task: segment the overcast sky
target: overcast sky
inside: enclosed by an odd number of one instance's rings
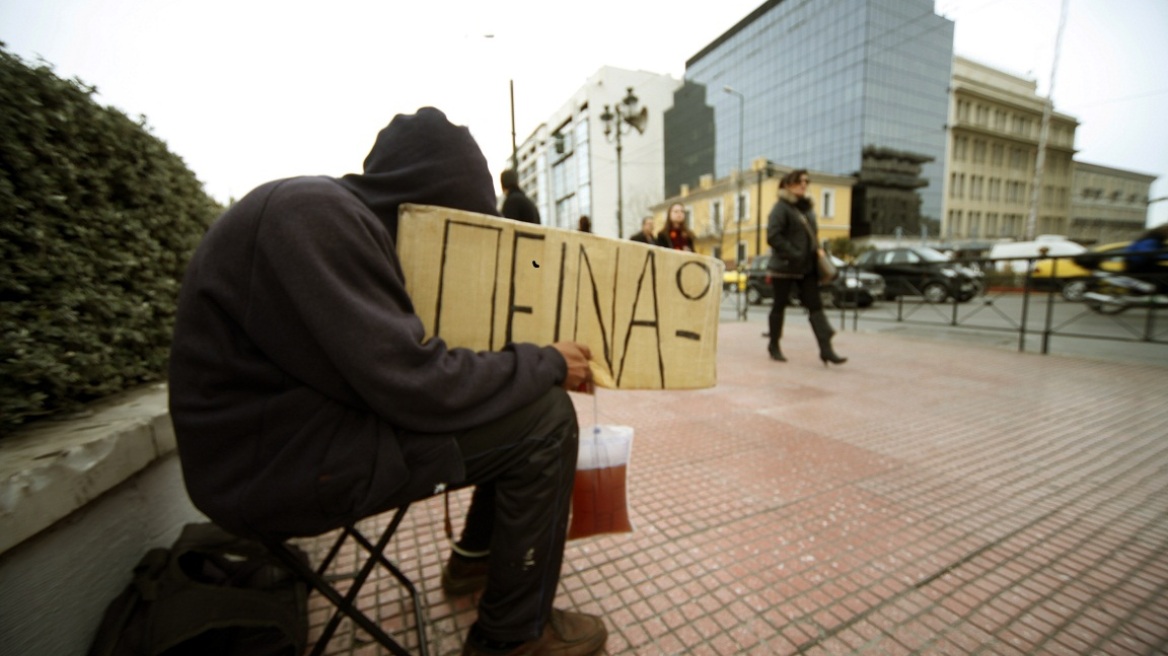
[[[496,173],[505,166],[511,145],[509,81],[513,81],[518,138],[520,142],[603,65],[683,76],[685,61],[760,5],[763,0],[718,0],[698,5],[671,5],[649,0],[595,0],[585,3],[526,0],[505,3],[462,0],[400,3],[387,0],[198,0],[3,0],[0,4],[0,41],[25,60],[45,59],[61,77],[76,77],[98,88],[98,100],[135,117],[143,114],[151,131],[180,155],[219,201],[240,196],[266,180],[300,174],[338,175],[358,170],[376,134],[394,114],[431,104],[444,110],[453,121],[470,127]],[[1168,196],[1168,37],[1168,0],[1070,0],[1053,92],[1056,109],[1080,120],[1076,143],[1079,160],[1156,175],[1152,197]],[[955,53],[1038,81],[1040,94],[1049,90],[1061,0],[936,0],[937,12],[956,21]],[[1168,221],[1168,200],[1152,205],[1152,224]]]

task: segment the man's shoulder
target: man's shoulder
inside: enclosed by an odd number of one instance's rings
[[[272,196],[281,198],[302,200],[308,198],[331,199],[346,200],[351,199],[356,200],[355,196],[337,182],[335,178],[324,176],[300,176],[275,181],[268,184],[272,185]]]
[[[269,209],[273,203],[303,202],[307,199],[342,199],[353,196],[332,178],[324,176],[300,176],[273,180],[259,185],[246,194],[232,207],[239,206],[245,207],[258,205]]]
[[[269,181],[255,188],[230,207],[216,223],[216,233],[236,233],[241,230],[251,232],[261,225],[269,227],[285,227],[299,224],[310,217],[339,212],[360,213],[365,207],[352,193],[337,183],[334,178],[323,176],[300,176]]]

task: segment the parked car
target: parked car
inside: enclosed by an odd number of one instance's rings
[[[770,275],[767,270],[768,255],[752,257],[749,261],[746,273],[747,278],[745,291],[748,303],[752,305],[760,304],[766,299],[770,299],[773,295],[773,289]]]
[[[964,303],[970,300],[984,287],[984,273],[974,268],[956,264],[936,249],[918,246],[874,250],[865,252],[857,259],[856,266],[861,270],[881,275],[886,283],[884,298],[891,300],[901,296],[922,296],[927,302],[940,303],[952,298]]]
[[[837,308],[855,305],[859,307],[868,307],[884,294],[885,282],[878,274],[861,271],[853,267],[849,267],[839,258],[831,256],[832,261],[840,272],[840,276],[833,282],[820,287],[821,296]],[[755,305],[773,297],[773,283],[767,268],[768,256],[756,256],[750,260],[747,270],[746,291],[748,303]],[[792,304],[798,305],[797,295],[793,290]]]
[[[840,274],[830,285],[832,296],[832,303],[836,308],[854,306],[863,307],[870,307],[876,299],[884,297],[886,290],[886,280],[879,274],[862,270],[856,267],[849,267],[841,260],[832,256],[832,260]]]

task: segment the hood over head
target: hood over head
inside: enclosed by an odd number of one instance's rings
[[[431,107],[422,107],[414,115],[398,114],[380,131],[373,147],[364,162],[363,173],[344,175],[338,182],[355,194],[380,218],[396,238],[399,206],[404,203],[427,204],[498,216],[493,183],[484,155],[466,127],[453,125],[441,110]]]

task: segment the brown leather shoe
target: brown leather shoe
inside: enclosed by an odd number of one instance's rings
[[[486,584],[488,571],[488,562],[487,558],[471,560],[456,553],[452,553],[447,564],[443,569],[441,580],[442,587],[445,593],[452,596],[458,596],[470,594],[477,592],[484,588]]]
[[[526,642],[509,651],[504,652],[502,656],[593,656],[603,650],[607,637],[607,631],[601,618],[592,615],[552,609],[551,617],[542,634],[538,639]],[[462,656],[501,656],[496,652],[488,652],[475,647],[468,638],[462,650]]]

